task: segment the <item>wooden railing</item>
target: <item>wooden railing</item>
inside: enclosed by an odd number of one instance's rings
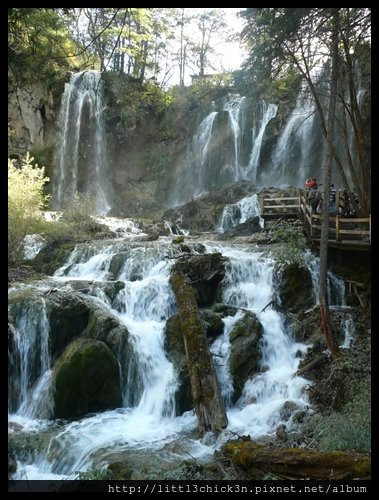
[[[294,197],[281,197],[277,198],[260,196],[259,199],[261,215],[262,217],[267,216],[273,216],[277,215],[281,216],[286,215],[298,215],[300,212],[300,199],[298,196]]]
[[[329,234],[328,239],[340,243],[360,242],[363,244],[371,244],[371,215],[368,217],[347,217],[339,215],[329,215]],[[304,221],[306,229],[311,240],[316,240],[320,238],[321,234],[321,221],[322,215],[312,213],[311,208],[306,202],[304,196],[300,196],[300,205],[301,211],[304,217]]]
[[[312,213],[311,207],[306,203],[306,199],[303,195],[295,197],[270,197],[261,195],[259,199],[261,215],[265,219],[283,217],[299,217],[303,220],[305,229],[311,241],[319,241],[321,234],[321,215]],[[339,245],[347,244],[352,245],[371,246],[371,215],[368,217],[354,217],[330,214],[329,219],[329,231],[328,240]],[[335,203],[335,212],[340,213],[346,213],[346,200],[337,192]]]

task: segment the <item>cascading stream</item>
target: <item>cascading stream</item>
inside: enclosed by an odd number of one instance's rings
[[[260,214],[260,207],[258,197],[255,193],[252,196],[246,197],[234,204],[228,204],[224,206],[217,229],[216,230],[222,233],[227,230],[231,229],[239,224],[241,224],[250,218],[258,216],[260,225],[263,229],[264,221]]]
[[[299,409],[309,405],[304,390],[308,382],[300,377],[292,378],[300,361],[299,353],[305,353],[307,349],[305,345],[295,342],[289,332],[285,331],[283,317],[273,309],[262,310],[272,301],[273,287],[272,279],[275,262],[259,253],[252,253],[235,249],[227,249],[222,253],[230,258],[230,262],[223,297],[225,303],[255,312],[264,329],[264,334],[260,345],[261,357],[260,364],[261,372],[246,382],[242,395],[234,407],[230,408],[228,412],[229,424],[228,429],[239,434],[250,434],[253,439],[274,433],[277,425],[284,421],[281,411],[285,402],[290,401],[296,404]]]
[[[176,312],[175,299],[169,283],[170,268],[176,251],[170,242],[142,243],[116,239],[112,246],[107,241],[78,246],[45,287],[70,287],[75,280],[92,280],[91,294],[128,328],[133,352],[133,360],[124,374],[123,407],[115,410],[100,412],[61,426],[54,431],[47,449],[19,465],[15,479],[44,479],[74,478],[77,471],[106,467],[110,453],[131,453],[135,457],[152,452],[167,462],[179,456],[163,450],[170,443],[180,443],[182,459],[190,454],[198,460],[207,460],[220,445],[234,434],[249,434],[255,439],[274,434],[278,425],[283,422],[291,426],[291,420],[283,414],[283,406],[289,400],[297,410],[308,406],[305,390],[307,381],[301,377],[292,378],[307,347],[294,341],[290,333],[284,327],[284,317],[272,308],[265,308],[272,298],[274,260],[250,247],[237,249],[226,245],[206,245],[207,252],[219,251],[229,259],[223,289],[223,303],[241,309],[236,315],[224,318],[224,333],[210,346],[227,410],[229,425],[217,439],[206,436],[202,441],[193,438],[197,423],[193,411],[177,416],[175,397],[179,382],[175,371],[164,350],[164,331],[166,320]],[[245,309],[256,314],[265,331],[260,344],[259,371],[247,381],[237,402],[232,404],[233,385],[228,366],[230,347],[229,335],[236,321],[242,317]],[[40,410],[48,407],[51,375],[49,355],[43,347],[44,357],[38,380],[32,391],[26,372],[19,378],[20,396],[16,406],[18,412],[10,414],[9,420],[24,426],[26,432],[31,428],[42,429],[55,423],[43,419],[49,417]],[[42,331],[48,332],[48,323],[42,311],[43,302],[37,300],[38,315],[21,313],[15,324],[20,341],[20,352],[31,350],[27,346],[21,347],[33,322]],[[124,255],[124,263],[113,278],[125,284],[111,304],[105,297],[101,286],[110,274],[112,257],[116,255]],[[38,398],[39,414],[31,409]]]

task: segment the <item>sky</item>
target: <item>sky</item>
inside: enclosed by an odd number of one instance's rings
[[[225,42],[225,32],[221,32],[219,36],[213,34],[212,39],[214,43],[215,53],[212,57],[211,63],[214,68],[206,67],[206,73],[216,73],[226,71],[233,71],[239,69],[246,58],[246,52],[242,49],[237,41],[233,42]],[[244,25],[242,19],[237,16],[238,12],[245,8],[219,8],[224,14],[224,19],[227,25],[228,29],[231,33],[240,33]],[[194,40],[199,40],[200,32],[195,22],[191,28],[187,28]],[[194,74],[198,71],[197,67],[192,70],[186,69],[185,85],[191,84],[190,74]],[[194,8],[190,10],[197,13],[204,11],[211,11],[215,8]],[[179,76],[175,74],[170,81],[170,85],[178,83],[176,80]]]
[[[238,69],[246,57],[245,51],[241,48],[238,42],[229,42],[227,43],[223,42],[218,45],[216,50],[222,54],[219,60],[222,65],[226,70],[231,71]],[[225,20],[230,30],[240,33],[244,25],[242,19],[236,16],[238,12],[244,9],[240,8],[224,8],[222,9],[225,13]]]

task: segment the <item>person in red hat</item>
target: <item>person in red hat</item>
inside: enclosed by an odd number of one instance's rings
[[[312,213],[316,213],[317,209],[317,207],[321,198],[321,194],[317,189],[317,182],[316,178],[312,177],[313,178],[308,178],[305,183],[306,189],[307,187],[306,195],[306,199],[312,210]]]

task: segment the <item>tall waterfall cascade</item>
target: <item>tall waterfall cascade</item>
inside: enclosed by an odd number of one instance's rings
[[[269,183],[273,177],[276,179],[276,186],[289,185],[292,183],[298,184],[300,178],[302,182],[300,186],[304,185],[304,179],[311,175],[313,166],[315,140],[318,136],[314,128],[315,120],[315,103],[304,87],[300,92],[295,106],[280,136],[272,153],[271,159],[272,169],[264,172],[262,180]],[[288,167],[295,164],[299,166],[297,171]]]
[[[100,73],[95,71],[85,71],[72,75],[70,82],[66,84],[61,103],[59,118],[59,134],[55,159],[55,172],[53,180],[53,207],[58,210],[71,203],[78,194],[86,195],[93,199],[96,212],[103,215],[111,209],[111,194],[107,180],[108,162],[104,115],[105,108],[104,101],[104,85]]]
[[[199,124],[180,162],[171,188],[168,202],[169,206],[178,206],[231,183],[241,180],[249,180],[256,183],[261,150],[266,128],[269,122],[276,116],[277,106],[263,101],[257,112],[252,130],[248,131],[249,123],[251,123],[251,103],[244,96],[232,95],[217,109],[213,106],[211,111]],[[245,147],[249,147],[249,152],[246,156]]]
[[[259,126],[254,126],[252,132],[252,147],[248,165],[245,177],[255,183],[257,182],[257,177],[261,150],[264,134],[269,121],[273,119],[277,115],[278,106],[275,104],[262,101],[262,118]]]

